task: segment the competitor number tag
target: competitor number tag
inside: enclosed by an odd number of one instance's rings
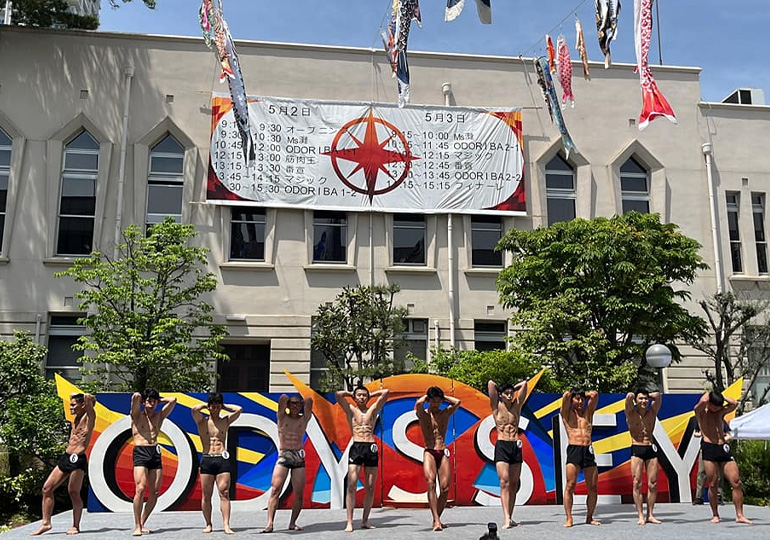
[[[78,456],[74,454],[72,454],[69,456],[69,460],[72,464],[76,464],[78,460]]]
[[[156,450],[159,455],[162,453],[162,450],[160,445],[156,445]]]
[[[378,447],[376,443],[372,443],[370,448],[372,453],[375,453],[375,455],[378,451]]]
[[[221,455],[225,460],[228,460],[230,456],[228,451],[226,450],[224,450]]]
[[[300,458],[304,459],[305,457],[305,453],[304,449],[299,449],[298,454]]]

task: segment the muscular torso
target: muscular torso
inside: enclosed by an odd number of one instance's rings
[[[575,410],[570,410],[566,417],[562,414],[562,421],[566,430],[569,444],[574,445],[587,446],[591,444],[592,422],[592,414],[590,418],[585,410],[580,416]]]
[[[309,418],[304,416],[293,417],[287,414],[282,414],[278,416],[278,427],[280,450],[297,450],[302,448],[304,435]]]
[[[652,437],[656,419],[655,414],[649,409],[641,413],[638,409],[634,409],[631,413],[626,415],[627,423],[633,444],[638,445],[652,445]]]
[[[135,446],[153,446],[157,444],[157,439],[163,419],[161,413],[157,412],[148,413],[144,409],[134,418],[132,418],[132,431],[133,441]]]
[[[375,408],[371,408],[363,410],[357,407],[351,407],[351,413],[348,417],[348,421],[353,435],[353,442],[375,442],[373,432],[377,417]]]
[[[417,415],[423,436],[426,449],[443,450],[445,447],[445,437],[447,429],[449,417],[445,410],[438,410],[434,411],[429,408],[422,413]]]
[[[227,417],[220,417],[214,418],[209,416],[198,426],[201,437],[202,453],[207,454],[220,454],[226,450],[226,441],[229,424]]]
[[[78,418],[73,419],[71,432],[66,452],[70,454],[79,454],[85,452],[89,444],[92,432],[89,426],[88,417],[85,413]]]
[[[497,405],[497,409],[493,411],[493,416],[497,430],[498,436],[498,440],[514,441],[518,440],[518,428],[520,417],[521,407],[513,401],[510,407],[506,405],[502,400]]]
[[[705,411],[697,415],[698,422],[702,433],[703,440],[709,443],[716,444],[725,444],[725,436],[723,427],[724,423],[724,414],[720,412],[716,412],[714,413]]]

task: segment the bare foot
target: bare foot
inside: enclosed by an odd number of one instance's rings
[[[588,524],[596,526],[601,526],[601,522],[598,521],[598,520],[590,518],[586,520],[586,524]]]
[[[504,521],[503,525],[500,527],[503,529],[508,529],[512,526],[510,520],[506,520],[508,521]]]
[[[645,519],[641,517],[639,519],[638,517],[637,525],[644,526],[646,523]]]
[[[133,531],[132,536],[133,536],[137,537],[142,535],[142,528],[140,527],[138,527]]]
[[[714,516],[710,521],[710,523],[720,523],[720,517],[718,516]]]
[[[440,522],[440,524],[442,528],[443,529],[448,528],[448,525],[447,525],[442,522]]]
[[[440,523],[438,523],[438,524],[434,522],[433,525],[433,531],[436,532],[440,532],[442,531],[442,527]]]
[[[78,527],[72,526],[74,527],[69,528],[66,533],[68,535],[76,535],[80,532]]]
[[[520,526],[518,525],[520,524],[512,519],[510,521],[510,527],[515,527]]]
[[[260,532],[265,533],[272,533],[273,531],[273,525],[268,525]]]
[[[361,527],[363,529],[375,529],[375,526],[371,525],[368,521],[366,523],[362,522]]]
[[[647,522],[649,523],[656,524],[661,524],[662,522],[653,516],[648,516],[647,518]]]
[[[739,523],[749,524],[753,524],[753,521],[750,520],[744,516],[738,516],[735,521]]]
[[[235,533],[236,532],[232,530],[229,525],[224,525],[223,528],[224,533],[227,535],[234,535]]]
[[[304,528],[295,524],[290,524],[288,528],[288,530],[293,531],[302,531],[303,529]]]
[[[347,523],[346,527],[344,530],[344,532],[349,532],[347,533],[353,532],[353,524],[349,522],[350,523]]]
[[[567,518],[567,519],[563,525],[565,527],[572,527],[573,525],[573,520],[570,516],[570,518]]]
[[[210,534],[211,533],[213,529],[212,525],[206,525],[204,529],[203,528],[202,533],[206,534]]]
[[[143,526],[142,525],[141,532],[143,534],[151,534],[152,531],[147,528]]]
[[[34,536],[40,535],[52,529],[52,524],[48,523],[50,524],[43,524],[38,528],[39,529],[30,535]]]

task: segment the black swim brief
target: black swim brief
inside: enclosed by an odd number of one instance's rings
[[[283,450],[280,452],[277,464],[287,468],[288,469],[296,469],[305,467],[305,454],[304,449],[297,449],[293,450]]]
[[[658,458],[657,450],[657,446],[655,444],[647,445],[637,445],[633,444],[632,449],[631,456],[639,458],[645,461]]]
[[[161,448],[159,445],[153,445],[151,446],[135,446],[133,452],[133,467],[144,467],[150,470],[162,469]]]
[[[65,473],[69,473],[79,469],[85,471],[87,470],[87,458],[85,453],[73,454],[64,453],[60,458],[58,462],[58,468]]]
[[[566,463],[575,465],[582,469],[597,467],[594,455],[594,451],[592,445],[582,446],[584,445],[568,445],[567,450]]]
[[[498,439],[495,445],[494,456],[494,463],[503,462],[509,464],[519,464],[523,463],[522,442],[520,439],[515,441],[503,440]]]
[[[702,459],[705,461],[709,461],[721,463],[733,461],[735,460],[731,454],[730,445],[726,443],[724,444],[719,444],[709,443],[702,440],[701,443]]]
[[[231,473],[231,467],[229,459],[222,454],[202,454],[200,465],[200,474],[204,474],[216,476],[223,473]]]
[[[374,442],[354,442],[349,453],[349,465],[363,465],[366,467],[376,467],[378,464],[378,445]]]

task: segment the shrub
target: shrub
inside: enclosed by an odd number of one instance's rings
[[[745,502],[749,504],[770,505],[770,453],[766,448],[766,441],[755,441],[745,440],[733,445],[735,458],[739,468],[744,491]]]

